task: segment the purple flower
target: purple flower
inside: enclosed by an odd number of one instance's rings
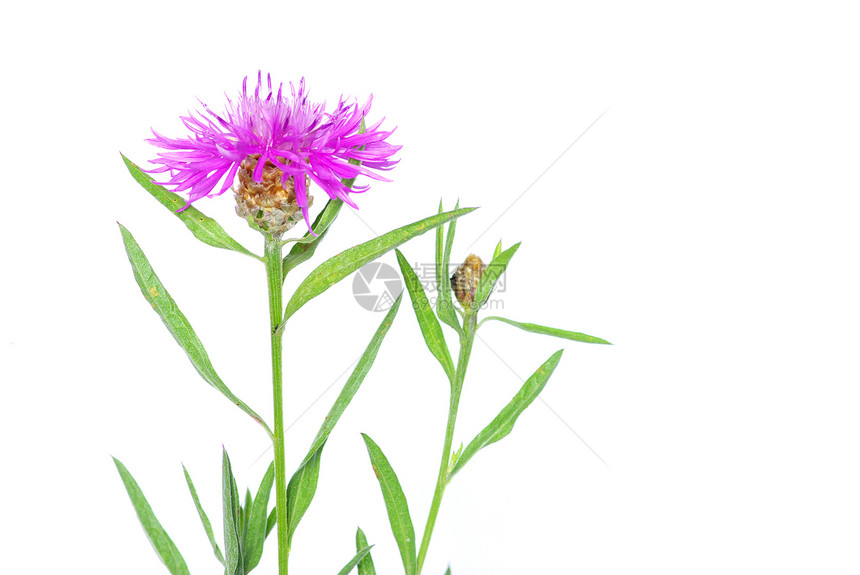
[[[228,98],[225,114],[218,115],[202,102],[203,110],[180,118],[192,134],[184,138],[170,139],[154,131],[155,139],[147,140],[163,150],[151,163],[160,164],[152,173],[170,172],[170,180],[160,183],[188,196],[186,207],[198,199],[222,194],[232,186],[244,158],[259,154],[253,174],[255,182],[262,181],[264,166],[273,166],[283,173],[282,186],[294,188],[295,199],[309,228],[307,181],[312,180],[333,199],[338,198],[356,209],[349,192],[365,192],[368,186],[349,188],[340,181],[363,175],[376,180],[388,181],[376,171],[390,169],[398,162],[392,158],[400,148],[384,141],[394,132],[380,130],[381,121],[358,133],[362,121],[371,108],[372,95],[362,107],[356,101],[346,102],[342,96],[334,110],[325,112],[325,103],[315,104],[307,99],[304,78],[297,89],[290,83],[291,96],[282,93],[283,84],[273,93],[271,77],[267,74],[268,94],[263,90],[262,75],[258,72],[258,82],[253,94],[248,94],[246,77],[236,103]],[[350,164],[349,160],[361,161],[361,165]]]

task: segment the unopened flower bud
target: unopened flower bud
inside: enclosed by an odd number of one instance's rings
[[[253,174],[261,155],[253,154],[243,160],[238,171],[239,182],[234,191],[237,204],[236,213],[254,224],[264,231],[278,237],[303,219],[302,211],[296,200],[294,180],[292,176],[285,180],[283,172],[268,160],[263,168],[261,182],[255,181]],[[313,198],[308,195],[308,206],[312,206]]]
[[[450,280],[452,289],[457,299],[464,308],[470,308],[474,300],[478,284],[487,267],[478,256],[471,254],[466,259],[464,263],[460,265]]]

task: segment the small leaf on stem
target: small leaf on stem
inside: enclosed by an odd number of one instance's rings
[[[234,476],[233,477],[229,456],[224,448],[223,453],[222,477],[224,532],[226,569],[227,575],[234,574],[242,575],[243,567],[239,519],[240,510],[239,495]]]
[[[133,270],[134,277],[140,288],[143,295],[156,311],[171,334],[183,349],[194,367],[204,380],[220,392],[261,425],[272,438],[272,431],[259,415],[233,393],[217,375],[205,349],[188,321],[157,276],[140,247],[130,232],[120,224],[120,228],[128,257]]]
[[[304,460],[289,482],[288,489],[289,538],[290,538],[314,497],[319,475],[321,453],[326,442],[334,427],[359,389],[375,359],[382,343],[390,328],[399,309],[402,299],[402,293],[388,312],[369,343],[325,418]]]
[[[451,220],[458,218],[472,211],[476,208],[466,208],[432,216],[394,230],[369,241],[350,248],[324,262],[310,273],[298,287],[286,307],[283,320],[285,322],[304,305],[367,263],[374,260],[409,240]]]
[[[370,457],[374,472],[380,485],[392,530],[400,552],[406,575],[416,575],[417,563],[414,530],[406,499],[396,475],[389,462],[375,442],[367,434],[362,434]]]
[[[437,298],[436,307],[440,320],[454,329],[458,334],[462,335],[463,331],[459,322],[453,300],[449,274],[450,270],[449,266],[456,226],[456,219],[448,224],[448,229],[444,252],[440,262],[437,248]],[[459,208],[459,201],[455,207],[455,209]]]
[[[520,242],[502,252],[492,260],[483,274],[479,282],[474,300],[473,306],[478,307],[483,306],[495,286],[498,279],[504,272],[509,262],[520,246]]]
[[[357,552],[355,556],[346,564],[346,566],[339,571],[338,575],[348,575],[370,552],[372,545],[368,545]]]
[[[517,419],[524,410],[534,401],[545,386],[561,358],[563,350],[559,350],[554,354],[534,373],[527,380],[515,396],[501,411],[498,416],[477,435],[462,452],[448,475],[448,481],[481,449],[504,438],[511,432]]]
[[[440,325],[430,305],[425,292],[415,272],[403,255],[399,250],[395,250],[400,268],[411,299],[418,323],[427,346],[430,351],[439,362],[453,386],[454,377],[454,365]]]
[[[358,562],[358,575],[376,575],[375,567],[370,553],[368,552],[366,556]],[[368,543],[364,532],[358,527],[356,534],[356,548],[357,552],[361,552],[363,549],[368,547]]]
[[[189,490],[207,536],[213,549],[215,556],[222,565],[225,565],[225,560],[215,538],[213,530],[209,519],[203,508],[189,473],[183,464],[183,470]]]
[[[492,258],[494,260],[501,254],[502,250],[502,243],[500,239],[494,251]]]
[[[317,248],[329,231],[329,227],[338,215],[343,203],[339,198],[333,200],[329,200],[322,212],[318,215],[311,228],[319,235],[313,236],[308,232],[301,239],[297,240],[289,252],[283,259],[283,276],[286,277],[288,272],[300,264],[310,259],[314,254]]]
[[[574,341],[586,343],[613,345],[609,342],[600,338],[581,333],[529,323],[523,323],[497,316],[489,316],[484,318],[481,322],[493,320],[502,322],[513,326],[528,332],[552,336]]]
[[[118,459],[113,458],[115,464],[136,512],[139,520],[150,542],[164,564],[172,575],[189,575],[189,570],[183,558],[175,545],[157,519],[139,486],[125,466]]]
[[[162,186],[155,183],[149,175],[142,171],[140,167],[122,155],[123,160],[132,176],[141,186],[185,224],[195,237],[201,241],[211,246],[235,251],[262,261],[261,257],[249,251],[225,232],[218,222],[202,213],[193,206],[189,206],[182,211],[178,211],[186,205],[186,200],[176,193],[170,192]]]
[[[267,534],[267,518],[268,504],[274,480],[274,462],[268,468],[259,487],[251,508],[250,518],[245,529],[245,551],[244,558],[245,564],[244,568],[246,574],[258,565],[262,555],[264,542]]]

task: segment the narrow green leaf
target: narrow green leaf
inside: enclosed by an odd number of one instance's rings
[[[489,316],[482,319],[481,323],[491,320],[499,321],[513,326],[528,332],[552,336],[585,343],[613,345],[609,342],[600,338],[581,333],[529,323],[523,323],[497,316]]]
[[[306,303],[320,294],[364,265],[411,239],[451,220],[463,216],[476,208],[466,208],[432,216],[392,231],[366,242],[348,249],[324,262],[309,274],[296,290],[285,309],[284,322]]]
[[[292,238],[281,241],[285,245],[291,243],[308,244],[317,241],[320,235],[331,225],[338,215],[343,203],[341,199],[329,199],[321,212],[315,219],[311,227],[317,235],[315,236],[308,231],[301,238]]]
[[[388,312],[369,343],[325,418],[306,456],[288,484],[288,502],[289,534],[290,538],[314,497],[319,475],[321,452],[332,430],[359,389],[371,367],[399,309],[402,299],[402,293]]]
[[[115,464],[139,519],[150,542],[164,564],[172,575],[189,575],[188,567],[176,546],[160,524],[139,486],[127,469],[118,459],[113,458]]]
[[[180,212],[176,211],[186,205],[186,200],[176,193],[170,192],[163,187],[154,183],[152,178],[122,154],[123,160],[132,176],[143,188],[184,223],[197,239],[209,245],[238,252],[262,261],[261,257],[249,251],[225,232],[218,222],[202,213],[192,205]]]
[[[462,442],[461,442],[459,447],[451,456],[447,469],[446,473],[449,474],[456,464],[463,450],[464,446]]]
[[[266,525],[266,529],[265,534],[266,538],[267,538],[275,526],[277,521],[276,508],[273,508],[270,513],[267,520]]]
[[[358,562],[358,575],[376,575],[375,567],[370,553],[368,552],[366,556]],[[369,548],[366,537],[362,530],[358,527],[356,535],[356,548],[357,552],[361,552],[365,548]]]
[[[267,518],[268,504],[274,480],[274,463],[271,463],[263,478],[253,502],[250,515],[245,532],[245,551],[244,556],[245,566],[245,573],[248,573],[258,565],[262,555],[264,543],[267,535]]]
[[[439,319],[451,327],[459,334],[463,334],[453,301],[452,291],[450,281],[450,271],[449,269],[450,259],[456,226],[456,220],[448,224],[448,229],[444,252],[439,262],[437,249],[437,302],[436,306]],[[455,209],[459,208],[459,201],[455,207]]]
[[[451,569],[450,565],[449,565],[446,571],[445,575],[451,575]]]
[[[504,272],[509,262],[520,246],[519,242],[510,248],[502,252],[489,263],[478,284],[474,301],[477,307],[483,306],[495,286],[498,279]]]
[[[222,565],[225,565],[225,560],[215,538],[213,530],[209,519],[203,508],[189,473],[183,464],[182,466],[188,487],[207,536],[213,549],[215,556]]]
[[[502,250],[502,243],[500,239],[494,251],[494,253],[492,259],[495,260],[501,254]]]
[[[435,248],[436,280],[437,289],[441,284],[443,277],[448,274],[442,270],[442,263],[444,251],[444,241],[443,237],[444,231],[444,226],[440,226],[436,228]],[[437,213],[443,213],[443,203],[440,198],[439,208]]]
[[[511,432],[517,419],[524,410],[534,401],[545,386],[561,358],[563,350],[559,350],[554,354],[533,374],[527,380],[515,396],[501,411],[496,418],[477,435],[467,446],[457,460],[448,476],[449,481],[479,450],[502,439]]]
[[[343,204],[342,200],[339,199],[329,200],[322,212],[318,215],[311,228],[319,235],[315,236],[307,233],[292,247],[290,251],[283,259],[283,274],[285,278],[287,273],[298,265],[311,258],[315,252],[317,248],[329,231],[329,227],[337,217]]]
[[[328,233],[327,229],[311,242],[301,243],[296,243],[289,252],[283,259],[283,277],[286,278],[287,274],[293,269],[311,258],[319,245]]]
[[[317,450],[321,449],[336,424],[359,389],[375,360],[382,343],[390,329],[397,314],[402,301],[402,292],[396,299],[377,329],[328,413],[323,422],[304,460],[306,463]]]
[[[223,450],[222,482],[223,496],[224,535],[226,560],[226,575],[243,575],[243,568],[242,552],[240,543],[239,518],[240,508],[238,491],[227,452]]]
[[[399,250],[395,250],[398,261],[407,289],[409,293],[422,334],[428,348],[441,365],[453,386],[454,379],[454,365],[440,325],[431,307],[425,292],[414,270]]]
[[[139,286],[143,295],[159,315],[173,337],[185,351],[194,367],[203,379],[263,426],[271,438],[273,433],[260,416],[246,404],[233,394],[216,373],[205,349],[186,318],[157,276],[140,247],[130,232],[120,224],[120,228],[128,257],[132,267],[135,279]]]
[[[362,434],[370,457],[374,472],[379,482],[394,536],[399,548],[406,575],[416,575],[417,565],[414,530],[406,499],[396,475],[384,454],[372,439],[366,434]]]
[[[355,556],[348,562],[344,568],[339,571],[338,575],[347,575],[361,562],[363,558],[368,555],[373,545],[368,545],[357,552]]]
[[[311,454],[310,459],[304,461],[290,479],[287,489],[287,510],[288,532],[288,542],[290,542],[298,524],[307,510],[315,494],[318,482],[320,463],[323,445]]]
[[[242,549],[244,550],[245,548],[247,537],[247,525],[249,524],[250,514],[252,509],[253,501],[249,487],[246,491],[244,504],[240,509],[239,519],[240,517],[239,532],[241,536]]]

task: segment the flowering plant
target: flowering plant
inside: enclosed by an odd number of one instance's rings
[[[228,100],[225,113],[217,114],[204,104],[201,111],[181,118],[190,134],[172,139],[154,131],[152,143],[160,149],[151,170],[144,170],[123,156],[129,172],[140,185],[184,223],[196,238],[211,246],[234,251],[261,261],[267,272],[274,419],[272,426],[228,388],[217,374],[199,338],[158,276],[128,228],[119,226],[136,283],[203,379],[256,421],[271,439],[275,456],[255,493],[240,494],[226,449],[222,461],[223,552],[187,469],[185,480],[215,556],[229,575],[246,574],[259,564],[267,537],[276,527],[279,575],[287,575],[294,532],[313,500],[320,471],[320,457],[331,432],[365,379],[401,305],[402,294],[394,301],[331,408],[301,463],[288,480],[285,453],[282,339],[290,318],[311,300],[368,263],[430,229],[436,229],[436,278],[440,293],[434,312],[417,276],[398,249],[397,257],[426,346],[440,363],[451,386],[451,400],[440,469],[431,508],[419,550],[404,494],[395,472],[373,439],[364,437],[407,575],[421,573],[446,484],[479,450],[509,434],[519,414],[537,397],[560,359],[561,351],[554,353],[528,380],[518,394],[472,442],[451,455],[458,407],[475,333],[485,321],[497,320],[527,331],[588,343],[608,343],[598,337],[491,316],[477,322],[479,312],[520,244],[502,251],[501,242],[488,266],[471,254],[448,281],[447,275],[457,220],[475,208],[458,208],[422,219],[345,250],[320,264],[301,282],[284,306],[283,291],[285,275],[312,258],[345,204],[358,208],[351,194],[368,190],[354,185],[358,177],[387,181],[379,172],[393,168],[400,147],[388,141],[394,130],[382,130],[382,121],[366,126],[372,99],[361,105],[341,99],[332,111],[309,100],[303,80],[287,94],[281,85],[275,92],[270,77],[259,74],[254,92],[249,94],[246,78],[237,101]],[[160,523],[128,469],[115,458],[116,466],[139,518],[156,552],[173,575],[189,573],[183,557]],[[263,256],[248,250],[192,204],[204,197],[218,196],[232,189],[238,214],[263,235]],[[359,528],[355,555],[339,573],[376,574],[367,540]],[[456,332],[460,342],[459,360],[454,366],[439,320]],[[329,199],[312,223],[309,215],[313,185],[325,192]],[[302,236],[284,239],[284,235],[303,219],[308,228]],[[275,505],[270,509],[271,490],[275,488]]]

